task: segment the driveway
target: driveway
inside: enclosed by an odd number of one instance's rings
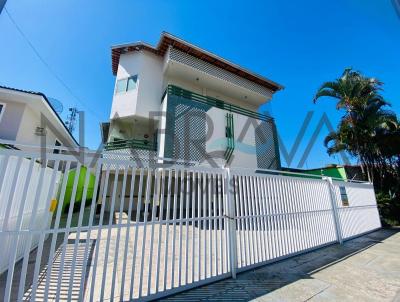
[[[298,301],[400,301],[400,229],[383,229],[346,242],[342,245],[337,244],[309,253],[285,260],[237,275],[237,280],[229,279],[205,286],[166,298],[164,301]]]

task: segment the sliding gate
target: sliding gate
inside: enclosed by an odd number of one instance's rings
[[[99,158],[94,154],[77,157],[71,155],[47,153],[44,159],[40,153],[15,150],[0,150],[0,227],[1,257],[0,296],[6,301],[45,301],[53,299],[57,301],[150,300],[232,276],[241,271],[355,236],[381,227],[371,184],[357,184],[277,175],[280,171],[263,171],[253,172],[242,169],[231,169],[161,165],[154,167],[146,167],[133,161]],[[347,192],[347,203],[342,202],[343,192]]]

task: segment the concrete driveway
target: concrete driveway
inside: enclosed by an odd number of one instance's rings
[[[400,229],[383,229],[346,242],[342,245],[337,244],[309,253],[237,275],[237,280],[229,279],[169,297],[164,301],[303,301],[400,301]]]

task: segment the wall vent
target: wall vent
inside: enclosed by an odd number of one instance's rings
[[[47,132],[45,128],[43,127],[36,127],[35,132],[34,131],[35,135],[40,136],[45,136]]]

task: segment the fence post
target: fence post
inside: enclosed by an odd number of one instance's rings
[[[336,196],[334,190],[333,182],[331,177],[324,177],[323,179],[327,181],[329,192],[331,204],[334,220],[336,233],[336,237],[339,244],[343,244],[342,234],[339,216],[336,201]]]
[[[230,266],[231,270],[232,278],[236,279],[237,261],[237,255],[236,232],[235,208],[234,200],[231,183],[232,177],[231,179],[230,168],[225,168],[226,173],[225,178],[226,182],[225,191],[227,203],[227,212],[225,216],[229,223],[228,231],[229,235],[229,248],[231,257],[230,258]]]

